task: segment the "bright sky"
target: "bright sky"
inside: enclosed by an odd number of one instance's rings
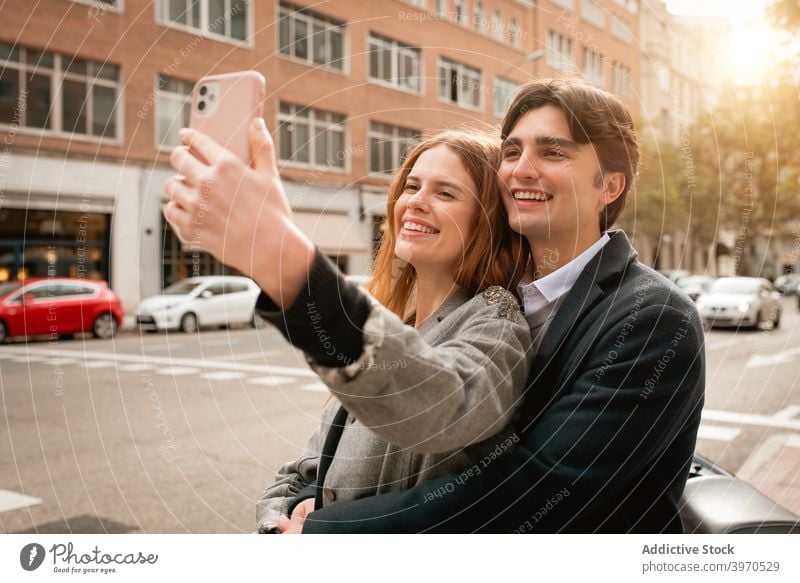
[[[668,11],[674,14],[697,16],[715,16],[729,19],[731,23],[731,42],[728,56],[730,68],[736,71],[735,78],[742,83],[756,82],[766,73],[768,65],[774,57],[779,37],[767,26],[764,16],[769,0],[666,0]]]

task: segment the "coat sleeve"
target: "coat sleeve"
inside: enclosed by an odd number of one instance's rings
[[[690,459],[703,400],[704,375],[703,334],[695,309],[659,305],[642,308],[634,327],[621,347],[615,343],[622,321],[595,343],[567,390],[555,386],[557,397],[529,429],[519,431],[520,442],[495,459],[484,458],[460,475],[453,474],[425,482],[408,490],[355,501],[344,501],[312,513],[305,521],[304,532],[550,532],[567,531],[589,513],[607,511],[630,485],[631,480],[661,456],[673,442],[683,440]],[[665,476],[663,487],[653,495],[660,496],[669,483],[687,476]]]
[[[330,420],[331,404],[329,403],[324,412],[319,426],[307,441],[300,456],[296,459],[285,464],[279,469],[273,484],[266,488],[257,502],[256,511],[257,531],[262,534],[277,533],[278,518],[283,515],[289,516],[291,510],[298,501],[297,497],[302,491],[315,482],[320,454]]]
[[[313,368],[333,393],[356,418],[386,441],[419,453],[439,453],[460,449],[493,436],[506,426],[521,402],[528,371],[527,349],[530,345],[530,331],[514,295],[502,288],[493,286],[461,307],[464,317],[447,330],[447,340],[430,345],[414,327],[405,325],[397,316],[377,302],[373,303],[363,331],[364,350],[359,360],[344,367],[329,368],[310,361]]]

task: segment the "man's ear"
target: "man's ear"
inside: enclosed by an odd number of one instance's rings
[[[626,184],[626,178],[624,172],[608,172],[603,174],[603,198],[602,198],[604,205],[612,204],[624,191]]]

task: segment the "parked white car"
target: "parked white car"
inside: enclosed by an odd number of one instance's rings
[[[178,281],[169,286],[159,295],[147,298],[141,302],[135,313],[137,326],[142,330],[179,330],[185,333],[194,333],[202,327],[242,324],[260,325],[260,321],[254,313],[254,307],[260,291],[256,283],[249,278],[236,276],[201,276]]]
[[[707,293],[701,295],[697,301],[697,308],[704,323],[709,326],[759,327],[762,322],[772,322],[775,329],[779,326],[781,315],[781,296],[767,279],[751,277],[723,277],[714,282]]]

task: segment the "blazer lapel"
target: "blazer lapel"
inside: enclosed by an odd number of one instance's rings
[[[523,431],[527,430],[538,415],[545,409],[557,390],[556,381],[559,374],[564,372],[562,355],[570,349],[570,333],[582,320],[585,314],[607,295],[621,279],[630,263],[636,258],[636,253],[623,231],[609,232],[610,240],[585,267],[554,317],[536,354],[533,358],[526,397],[521,413]]]

